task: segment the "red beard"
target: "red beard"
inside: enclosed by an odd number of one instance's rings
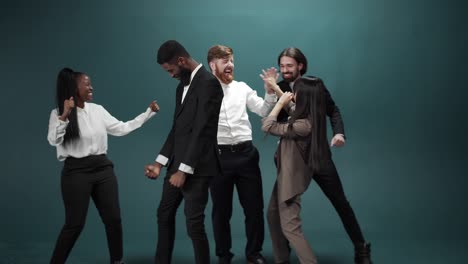
[[[233,72],[229,73],[220,72],[217,68],[216,70],[216,74],[215,75],[220,79],[222,83],[228,84],[231,83],[234,78],[234,76]]]

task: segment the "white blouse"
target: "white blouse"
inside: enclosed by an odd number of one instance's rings
[[[80,133],[80,138],[64,146],[63,143],[69,120],[63,121],[59,119],[58,109],[53,109],[51,112],[49,122],[47,139],[52,146],[56,146],[57,150],[57,156],[58,160],[62,161],[69,157],[81,158],[91,155],[95,155],[106,154],[108,149],[107,134],[115,136],[123,136],[142,126],[147,121],[156,114],[149,108],[143,113],[139,115],[134,119],[126,122],[119,121],[100,105],[92,103],[85,103],[83,108],[77,107],[77,116]]]

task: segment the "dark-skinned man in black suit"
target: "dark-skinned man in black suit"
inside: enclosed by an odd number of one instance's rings
[[[171,130],[158,156],[153,164],[145,166],[145,176],[154,179],[159,176],[162,166],[167,166],[167,174],[164,180],[162,197],[157,211],[158,225],[158,240],[155,258],[155,263],[162,264],[167,264],[171,263],[175,237],[175,215],[180,204],[184,200],[184,211],[186,218],[187,232],[192,241],[196,264],[205,264],[210,263],[209,245],[204,224],[205,210],[208,199],[208,190],[211,179],[220,173],[219,156],[217,144],[217,129],[219,115],[223,94],[219,81],[200,64],[194,60],[182,45],[173,39],[162,44],[158,51],[157,60],[163,69],[169,73],[171,77],[180,80],[177,87],[174,117]]]

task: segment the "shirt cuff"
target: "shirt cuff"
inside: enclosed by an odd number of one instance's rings
[[[168,162],[168,158],[162,155],[158,155],[155,161],[159,163],[164,166],[166,166]]]
[[[194,168],[183,163],[181,163],[179,167],[179,170],[184,172],[188,174],[194,174]]]
[[[150,118],[157,114],[157,112],[153,112],[150,107],[148,107],[145,113],[147,114],[149,118]]]
[[[337,134],[334,135],[337,136],[335,135],[340,135],[345,139],[346,139],[345,135],[341,133],[337,133]]]

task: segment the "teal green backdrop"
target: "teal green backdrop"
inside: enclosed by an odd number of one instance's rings
[[[162,181],[148,181],[143,174],[143,166],[154,160],[171,126],[176,84],[156,63],[156,53],[160,44],[169,39],[179,40],[197,61],[206,64],[206,52],[214,44],[230,45],[235,51],[235,79],[246,82],[263,96],[263,84],[259,76],[261,69],[277,65],[277,56],[284,47],[299,47],[309,59],[309,74],[322,77],[343,114],[347,138],[346,146],[332,151],[348,198],[358,217],[365,235],[373,244],[374,263],[462,263],[467,256],[468,218],[466,202],[467,172],[466,77],[468,73],[467,1],[393,0],[216,1],[212,0],[137,1],[36,1],[18,0],[2,3],[0,14],[0,68],[2,128],[0,203],[0,263],[47,263],[64,218],[59,182],[62,163],[56,160],[56,151],[46,140],[49,113],[54,108],[55,84],[58,71],[65,66],[88,73],[94,84],[94,101],[122,120],[129,120],[144,110],[152,99],[157,99],[161,107],[160,113],[140,129],[126,137],[110,137],[108,155],[114,161],[119,183],[125,241],[125,255],[128,263],[151,263],[157,236],[156,210],[161,195]],[[334,209],[314,182],[303,198],[304,230],[321,262],[326,264],[351,263],[352,247]],[[104,228],[92,204],[86,226],[70,257],[70,263],[106,263],[107,255]],[[254,142],[260,151],[264,188],[264,197],[267,204],[275,177],[272,157],[277,140],[260,132],[260,117],[251,114]],[[192,263],[193,252],[186,232],[183,212],[178,217],[174,263]],[[232,222],[234,238],[235,263],[242,263],[245,240],[242,209],[236,199]],[[271,243],[267,231],[264,248],[265,256],[272,258]],[[209,204],[206,224],[214,253]]]

